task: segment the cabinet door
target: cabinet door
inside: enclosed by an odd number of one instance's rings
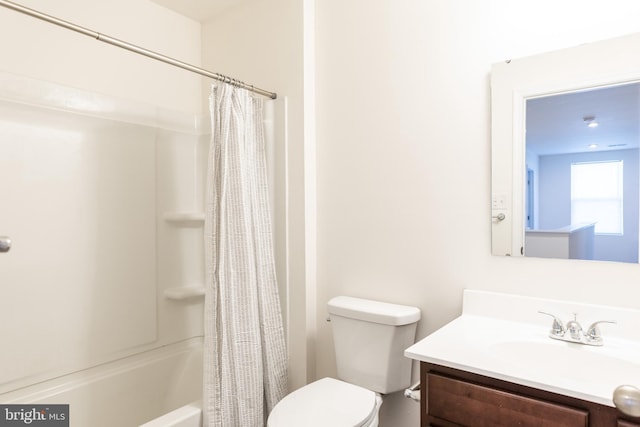
[[[588,415],[587,411],[580,410],[482,386],[434,374],[428,373],[428,408],[429,422],[433,425],[452,425],[448,423],[464,426],[483,427],[511,427],[515,426],[524,427],[584,427],[588,427]]]

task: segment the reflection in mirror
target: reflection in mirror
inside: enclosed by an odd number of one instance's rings
[[[525,232],[524,255],[537,257],[587,259],[638,263],[639,188],[640,176],[638,172],[639,149],[640,83],[629,83],[525,99],[525,173],[524,218]]]
[[[640,106],[640,32],[620,37],[493,64],[491,74],[492,190],[491,203],[492,255],[561,258],[573,258],[638,263],[639,231],[638,153]]]

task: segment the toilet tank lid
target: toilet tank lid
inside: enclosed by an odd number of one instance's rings
[[[398,326],[414,323],[419,320],[421,315],[420,310],[416,307],[401,305],[345,296],[339,296],[331,299],[328,304],[328,310],[330,315],[336,315],[349,318],[377,323]]]

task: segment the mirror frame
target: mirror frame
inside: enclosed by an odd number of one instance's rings
[[[525,164],[525,108],[526,100],[530,98],[591,89],[598,87],[640,82],[640,54],[640,33],[587,44],[575,47],[499,63],[493,65],[491,75],[492,185],[491,203],[492,239],[492,254],[506,256],[524,256]]]

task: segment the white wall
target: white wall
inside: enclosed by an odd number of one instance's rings
[[[91,38],[4,8],[0,8],[0,36],[3,41],[0,58],[0,70],[95,92],[151,104],[175,111],[201,112],[201,78],[191,73],[97,41]],[[115,0],[109,2],[74,0],[49,1],[45,0],[19,0],[23,5],[90,29],[196,65],[200,65],[200,24],[146,0],[137,1]]]
[[[492,257],[490,253],[490,119],[489,78],[491,63],[639,31],[640,4],[632,0],[608,2],[605,8],[598,1],[532,2],[456,0],[350,1],[325,0],[316,2],[317,189],[318,247],[317,267],[318,307],[317,377],[336,373],[329,325],[324,322],[326,301],[333,296],[343,294],[416,305],[424,312],[418,331],[419,339],[460,314],[462,289],[473,288],[639,307],[640,266],[544,259]],[[418,405],[396,395],[385,400],[381,425],[418,426]]]

